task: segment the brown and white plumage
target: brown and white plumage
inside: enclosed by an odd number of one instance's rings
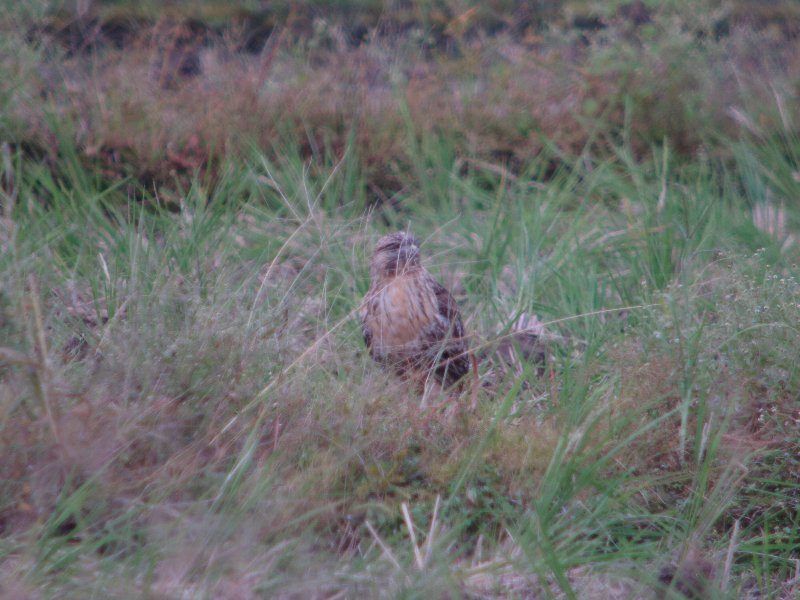
[[[373,360],[392,368],[402,376],[422,376],[426,378],[430,375],[445,387],[456,382],[469,371],[468,345],[461,316],[457,305],[448,290],[438,283],[421,264],[418,240],[407,232],[397,232],[383,237],[377,242],[371,264],[371,286],[361,304],[360,318],[365,341]]]

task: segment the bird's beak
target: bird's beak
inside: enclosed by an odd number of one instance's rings
[[[402,245],[398,251],[398,264],[406,264],[413,261],[419,254],[419,249],[414,245]]]

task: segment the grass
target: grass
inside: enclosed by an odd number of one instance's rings
[[[636,69],[619,89],[596,77],[627,67],[631,46],[618,12],[598,13],[611,24],[591,38],[580,81],[592,83],[583,115],[553,104],[540,115],[521,100],[536,80],[559,86],[561,64],[536,73],[490,57],[498,45],[462,46],[460,56],[422,53],[401,37],[387,69],[428,68],[435,74],[366,95],[357,126],[340,120],[349,88],[323,76],[317,60],[344,72],[371,51],[365,70],[388,61],[387,46],[375,41],[348,55],[340,46],[286,41],[259,85],[216,96],[252,66],[239,54],[230,67],[145,93],[136,73],[155,51],[147,45],[69,57],[55,46],[26,43],[15,59],[3,57],[5,73],[0,215],[0,593],[20,597],[125,597],[652,598],[795,598],[800,588],[800,463],[797,349],[800,300],[797,245],[798,139],[788,107],[794,64],[789,57],[756,111],[756,78],[739,72],[740,103],[732,115],[701,125],[714,98],[680,93],[688,80],[712,84],[697,58],[741,52],[747,36],[735,34],[707,48],[667,25],[678,11],[672,4],[652,14],[658,34],[641,59],[666,69],[650,91]],[[475,348],[483,349],[535,314],[544,332],[547,361],[503,368],[491,351],[482,362],[478,405],[469,411],[468,392],[442,410],[423,409],[420,398],[366,356],[354,312],[368,286],[368,257],[379,234],[409,226],[423,242],[424,263],[456,294]],[[496,104],[466,103],[462,119],[436,120],[450,101],[435,95],[442,73]],[[30,74],[45,65],[61,69],[53,95],[37,95]],[[291,104],[296,118],[261,129],[258,110]],[[543,35],[561,51],[572,32],[558,16]],[[215,119],[182,118],[205,103],[216,103]],[[304,75],[281,78],[287,66],[303,63]],[[680,101],[679,120],[661,111]],[[658,49],[670,49],[671,64],[662,66]]]

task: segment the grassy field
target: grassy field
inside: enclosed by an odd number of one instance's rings
[[[794,2],[698,1],[640,2],[335,2],[127,2],[4,2],[0,46],[0,596],[11,598],[797,598],[800,593],[800,248],[800,31]],[[470,408],[469,389],[439,409],[368,359],[354,313],[368,285],[368,259],[380,234],[409,227],[422,241],[423,261],[459,300],[473,346],[483,355],[477,407]],[[490,348],[524,324],[534,324],[547,360],[505,365]]]

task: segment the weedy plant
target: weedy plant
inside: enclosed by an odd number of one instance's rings
[[[35,594],[46,588],[73,594],[112,589],[134,594],[190,594],[229,597],[352,594],[375,596],[646,596],[652,588],[674,596],[696,584],[712,597],[739,597],[760,590],[789,597],[796,584],[798,474],[795,395],[798,300],[790,246],[762,235],[747,203],[731,188],[735,174],[705,166],[673,167],[666,146],[648,163],[634,162],[622,147],[618,159],[587,171],[576,165],[541,185],[482,171],[436,173],[452,182],[454,199],[434,213],[425,208],[428,183],[407,191],[401,212],[386,212],[391,228],[410,223],[421,238],[432,269],[455,287],[477,346],[507,332],[521,314],[532,314],[563,341],[550,344],[543,376],[533,363],[483,389],[476,412],[425,413],[412,393],[365,357],[353,313],[366,285],[366,260],[381,227],[376,213],[363,218],[359,203],[334,206],[360,176],[345,159],[308,167],[288,149],[283,164],[254,153],[245,166],[232,164],[212,189],[198,179],[185,191],[179,213],[163,209],[157,195],[123,185],[106,187],[81,167],[66,142],[54,172],[5,147],[2,275],[3,589]],[[754,240],[767,240],[776,250],[748,251]]]

